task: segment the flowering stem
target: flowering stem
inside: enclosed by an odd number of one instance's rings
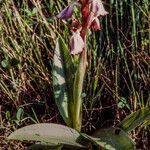
[[[73,120],[73,128],[79,131],[81,130],[82,122],[82,95],[83,83],[86,70],[87,61],[87,57],[86,40],[86,33],[88,29],[87,22],[84,27],[83,25],[82,28],[81,33],[80,33],[85,45],[83,50],[81,54],[80,53],[79,63],[75,78],[74,84],[73,95],[74,99],[74,103]],[[88,17],[87,20],[85,21],[88,21]]]
[[[87,52],[85,48],[82,53],[80,55],[79,61],[79,65],[77,70],[75,79],[74,84],[73,94],[74,100],[74,104],[73,109],[74,107],[73,118],[73,128],[79,131],[81,130],[82,122],[82,91],[84,78],[86,69],[87,57]]]

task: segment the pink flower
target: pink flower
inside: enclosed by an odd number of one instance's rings
[[[101,0],[92,0],[91,3],[91,10],[94,14],[95,17],[102,16],[104,16],[108,14],[107,10],[106,12],[105,10]]]
[[[58,18],[62,19],[66,19],[71,18],[73,13],[74,7],[75,5],[79,6],[80,4],[76,1],[78,0],[73,0],[70,4],[57,15]]]
[[[80,35],[80,29],[75,32],[73,32],[73,34],[70,39],[70,43],[69,43],[71,54],[74,55],[78,54],[82,52],[84,47],[84,42],[81,36]]]
[[[93,27],[95,31],[96,30],[100,30],[101,29],[100,26],[99,20],[98,18],[99,16],[103,16],[108,14],[107,10],[106,12],[104,8],[101,0],[91,0],[89,1],[90,7],[90,11],[88,16],[87,25],[86,24],[87,28]]]

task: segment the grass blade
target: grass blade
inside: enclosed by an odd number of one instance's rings
[[[147,120],[150,119],[150,106],[137,110],[138,111],[134,112],[128,116],[122,121],[119,123],[118,127],[125,131],[126,132],[132,131],[134,129],[142,123]]]

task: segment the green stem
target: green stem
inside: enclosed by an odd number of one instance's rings
[[[86,49],[84,49],[80,56],[79,61],[79,63],[75,78],[74,82],[73,95],[74,102],[73,105],[74,105],[73,108],[74,108],[73,115],[73,128],[79,131],[81,130],[82,122],[82,92],[83,84],[86,68],[87,57],[87,53]]]

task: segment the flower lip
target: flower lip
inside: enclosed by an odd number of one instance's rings
[[[78,54],[82,52],[84,48],[84,42],[80,34],[80,29],[76,30],[78,31],[73,32],[73,35],[71,36],[69,45],[70,47],[70,52],[73,56],[74,55]]]

